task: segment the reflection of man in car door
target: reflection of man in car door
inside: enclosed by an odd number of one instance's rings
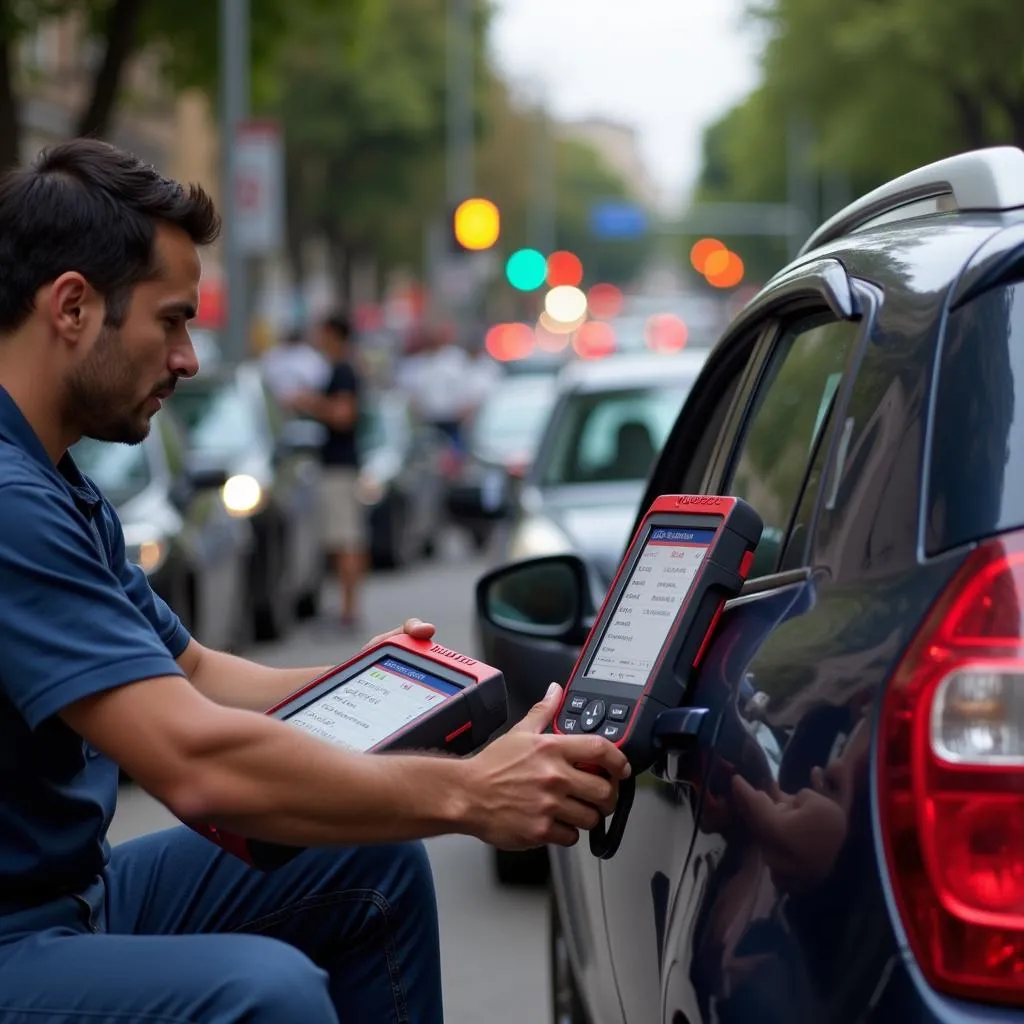
[[[352,358],[350,324],[344,316],[332,315],[320,325],[320,347],[332,370],[322,393],[302,392],[288,403],[293,410],[317,419],[329,429],[321,451],[323,466],[322,489],[322,520],[326,547],[334,563],[342,594],[342,625],[348,629],[357,625],[359,588],[363,577],[365,558],[365,514],[357,496],[358,454],[356,429],[361,382]]]

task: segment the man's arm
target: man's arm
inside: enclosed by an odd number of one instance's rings
[[[214,704],[181,677],[169,676],[133,683],[87,697],[65,707],[60,714],[69,727],[124,768],[143,787],[183,821],[204,822],[252,837],[296,846],[396,842],[454,833],[471,835],[507,849],[527,848],[550,843],[574,845],[581,829],[593,828],[614,806],[618,780],[629,773],[622,752],[600,737],[542,735],[559,705],[561,690],[556,685],[522,723],[472,758],[352,754],[279,720]],[[581,763],[597,765],[609,773],[607,780],[576,768]]]
[[[193,639],[176,661],[193,685],[209,699],[223,706],[263,712],[308,682],[329,670],[335,665],[303,668],[278,668],[266,666],[227,653],[206,648]],[[365,646],[370,647],[389,637],[405,633],[418,639],[430,640],[435,632],[434,625],[410,618],[403,626],[372,638]]]
[[[342,392],[325,395],[314,392],[298,392],[284,403],[295,413],[309,417],[335,430],[347,430],[357,422],[358,410],[356,395],[352,392]]]

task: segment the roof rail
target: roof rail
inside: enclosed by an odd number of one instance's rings
[[[1024,207],[1024,151],[1011,145],[971,151],[940,160],[902,175],[859,198],[837,213],[815,230],[800,249],[801,256],[903,206],[929,199],[946,199],[948,204],[939,203],[932,212],[942,209],[953,209],[963,212],[997,212]]]

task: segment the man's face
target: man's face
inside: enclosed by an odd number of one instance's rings
[[[155,251],[159,272],[154,278],[134,286],[121,325],[106,322],[91,345],[64,380],[64,420],[85,436],[106,441],[137,444],[149,434],[151,418],[173,390],[179,377],[192,377],[198,370],[198,361],[186,327],[198,307],[200,263],[196,249],[186,233],[176,228],[162,225],[156,230]]]

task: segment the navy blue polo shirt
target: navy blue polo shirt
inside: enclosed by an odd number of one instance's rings
[[[82,888],[103,871],[109,855],[106,834],[116,807],[118,766],[87,745],[57,714],[78,699],[142,679],[183,673],[175,661],[191,639],[175,614],[152,590],[143,571],[127,561],[121,525],[114,509],[66,455],[56,468],[9,394],[0,387],[0,911]]]

